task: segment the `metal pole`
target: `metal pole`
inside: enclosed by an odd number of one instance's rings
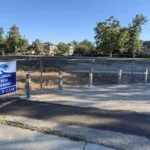
[[[92,64],[91,68],[89,72],[89,87],[92,87],[93,85],[93,70],[94,64],[94,60],[92,60]]]
[[[62,90],[63,78],[62,71],[59,71],[59,83],[58,87],[59,85],[59,90]]]
[[[89,73],[89,87],[92,87],[93,83],[93,74],[92,69]]]
[[[42,75],[43,71],[43,61],[41,56],[40,63],[40,88],[42,92],[43,90],[43,85],[42,87],[43,79],[43,73]]]
[[[148,69],[146,69],[145,73],[144,71],[145,77],[144,83],[146,84],[147,83],[148,75]]]
[[[132,64],[132,83],[134,83],[134,64],[135,64],[133,59]]]
[[[120,69],[118,73],[118,84],[121,84],[122,73],[122,69]]]
[[[27,99],[30,99],[31,97],[31,75],[30,74],[26,74],[26,95]]]

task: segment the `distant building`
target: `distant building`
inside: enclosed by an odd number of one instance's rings
[[[43,48],[47,50],[48,52],[49,50],[48,54],[52,56],[56,55],[56,52],[58,48],[58,46],[48,42],[44,43],[43,44]],[[34,55],[35,53],[36,52],[32,49],[34,49],[32,45],[29,45],[27,49],[29,51],[24,53],[26,55]],[[65,56],[69,55],[73,55],[74,54],[75,46],[73,45],[68,45],[70,46],[69,53],[64,54]],[[44,53],[43,54],[44,56]]]
[[[49,43],[44,43],[43,45],[48,47],[49,51],[49,54],[53,56],[56,54],[56,51],[58,47],[56,47],[58,46],[51,43],[47,42]]]
[[[73,55],[74,54],[75,46],[74,45],[70,45],[69,55]]]
[[[150,55],[150,41],[143,41],[143,54],[146,55]]]

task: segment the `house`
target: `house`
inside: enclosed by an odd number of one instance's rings
[[[74,54],[75,46],[74,45],[70,45],[69,54],[69,55],[73,55]]]
[[[51,43],[47,42],[48,43],[43,43],[44,47],[47,47],[45,48],[49,49],[49,54],[53,56],[56,54],[56,51],[58,47],[56,47],[58,46]]]
[[[143,54],[146,55],[150,55],[150,41],[143,41]]]
[[[43,49],[44,47],[43,55],[46,54],[53,56],[56,55],[56,52],[58,48],[58,46],[48,42],[44,43],[43,44]],[[23,54],[30,55],[28,54],[33,55],[35,54],[35,52],[33,49],[33,46],[31,45],[29,45],[27,49],[28,49],[28,52],[27,52]],[[64,54],[65,56],[69,55],[73,55],[74,54],[75,46],[73,45],[68,45],[70,46],[69,53]]]

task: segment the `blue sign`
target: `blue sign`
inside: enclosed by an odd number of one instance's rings
[[[15,92],[17,88],[16,87],[16,63],[15,61],[12,61],[8,62],[0,62],[0,95],[2,95],[10,93]]]

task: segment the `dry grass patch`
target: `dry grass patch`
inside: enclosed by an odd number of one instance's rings
[[[23,71],[19,70],[21,71],[17,71],[17,86],[18,90],[17,92],[23,93],[25,92],[26,78],[26,74],[29,73],[31,74],[32,86],[32,92],[40,90],[40,76],[41,76],[40,72],[36,71],[32,71],[26,72],[28,71]],[[76,74],[63,72],[63,86],[66,87],[71,86],[75,86],[80,85],[87,84],[87,77],[86,79],[84,74],[84,78],[82,74]],[[43,83],[43,89],[47,89],[58,88],[58,84],[59,76],[58,72],[43,72],[42,77],[43,75],[42,85]]]

